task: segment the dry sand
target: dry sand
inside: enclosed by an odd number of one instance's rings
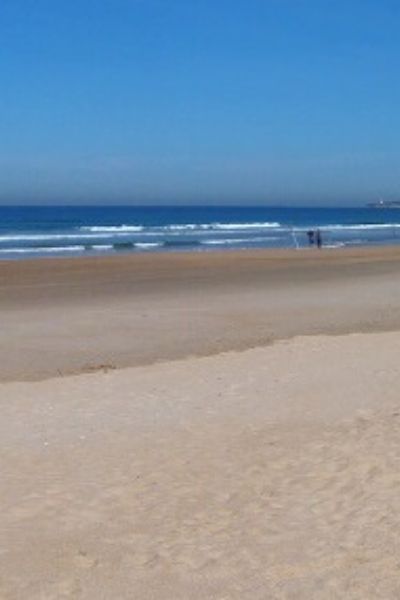
[[[43,380],[0,382],[0,474],[0,598],[5,600],[246,599],[396,599],[400,597],[400,364],[400,332],[371,332],[397,327],[399,290],[397,256],[388,251],[370,256],[338,255],[333,259],[285,256],[269,263],[263,256],[261,271],[251,262],[238,274],[215,276],[215,287],[191,265],[188,289],[166,268],[174,288],[162,290],[144,268],[139,298],[128,302],[142,302],[147,313],[153,346],[147,360],[167,357],[156,354],[155,334],[163,299],[167,302],[171,331],[178,318],[173,309],[186,304],[194,288],[202,301],[190,308],[206,331],[204,348],[194,347],[195,354],[210,353],[208,316],[218,307],[213,325],[224,320],[223,301],[230,321],[232,303],[241,316],[234,326],[244,348],[254,342],[246,331],[257,326],[287,338],[269,346],[82,374],[44,379],[44,369],[28,374]],[[64,344],[56,316],[57,293],[65,322],[78,332],[76,316],[84,306],[84,276],[62,296],[58,282],[48,291],[48,310],[37,285],[44,285],[52,262],[28,284],[31,302],[10,298],[36,268],[37,262],[27,265],[25,275],[2,283],[3,314],[21,326],[14,345],[21,350],[22,365],[35,363],[30,318],[36,309],[39,321],[63,349],[65,360],[71,368],[70,346]],[[125,287],[106,310],[104,294],[98,300],[103,315],[112,316],[117,302],[128,301]],[[119,338],[106,319],[102,324],[110,337]],[[59,268],[66,269],[89,268],[71,261]],[[17,370],[3,372],[3,379],[18,379]],[[94,321],[89,319],[88,330],[79,332],[82,340],[91,333]],[[299,260],[300,278],[296,280],[294,260]],[[307,337],[292,337],[306,328]],[[223,337],[223,347],[235,344]],[[369,333],[347,333],[358,329]]]
[[[39,382],[1,384],[2,486],[1,599],[172,599],[358,598],[398,598],[400,594],[400,453],[399,366],[400,336],[396,333],[301,338],[262,349]]]

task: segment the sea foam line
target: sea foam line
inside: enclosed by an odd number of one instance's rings
[[[32,234],[0,235],[0,242],[7,242],[28,241],[41,242],[39,241],[78,240],[87,240],[106,239],[110,239],[114,237],[112,234],[74,234],[66,233],[64,234]]]
[[[268,243],[268,242],[281,239],[281,237],[273,236],[263,237],[257,237],[235,238],[227,238],[219,239],[203,240],[201,243],[204,245],[230,245],[244,243],[251,244],[263,242]]]
[[[200,230],[212,231],[215,230],[228,231],[233,230],[262,229],[278,228],[282,225],[277,222],[266,222],[244,223],[222,223],[217,222],[213,223],[189,224],[176,224],[165,226],[164,229],[168,231]]]
[[[43,247],[35,248],[37,247],[23,248],[14,248],[0,249],[0,253],[15,254],[47,253],[73,252],[78,252],[87,250],[85,246],[77,246],[55,247]]]
[[[137,242],[133,245],[136,247],[142,249],[148,249],[157,247],[161,247],[165,244],[162,242]]]
[[[222,223],[216,222],[214,223],[192,223],[178,224],[156,225],[127,225],[127,224],[107,226],[84,226],[79,229],[83,231],[88,231],[92,233],[139,233],[145,230],[155,231],[159,232],[189,231],[206,230],[204,231],[215,230],[235,230],[258,229],[264,229],[277,228],[281,227],[280,223],[276,222],[237,223]]]
[[[119,232],[134,233],[143,231],[144,226],[128,225],[121,225],[117,226],[84,226],[79,228],[83,231],[88,231],[94,233],[117,233]]]
[[[367,230],[395,229],[400,228],[400,223],[384,223],[380,224],[376,223],[377,224],[335,224],[321,225],[299,226],[294,226],[292,230],[302,232],[313,229],[319,228],[322,231],[330,231],[353,230]]]

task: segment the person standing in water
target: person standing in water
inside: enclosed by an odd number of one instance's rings
[[[321,249],[322,245],[322,238],[320,230],[318,229],[315,234],[316,242],[318,249]]]

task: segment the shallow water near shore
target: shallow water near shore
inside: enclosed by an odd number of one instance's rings
[[[73,256],[123,253],[162,252],[185,250],[200,251],[213,251],[217,249],[264,248],[287,248],[306,247],[308,243],[307,230],[320,228],[324,245],[333,248],[347,246],[395,244],[400,242],[400,213],[399,209],[379,208],[330,208],[210,206],[159,206],[96,206],[50,206],[10,207],[2,206],[0,210],[0,259],[54,256]]]

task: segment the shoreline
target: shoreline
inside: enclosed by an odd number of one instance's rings
[[[263,248],[259,247],[251,248],[234,248],[194,250],[187,249],[163,251],[152,251],[107,253],[94,255],[62,256],[35,256],[20,258],[0,258],[0,265],[4,264],[27,263],[35,262],[43,260],[47,262],[61,262],[81,260],[93,261],[112,260],[127,260],[158,257],[218,256],[247,254],[248,255],[261,255],[276,257],[282,256],[299,255],[304,257],[310,253],[317,255],[327,251],[334,254],[339,253],[343,253],[356,256],[366,253],[377,254],[389,254],[398,251],[400,255],[400,241],[399,244],[359,244],[351,246],[334,246],[324,245],[320,248],[307,246],[303,247],[273,247]]]
[[[113,369],[195,356],[203,356],[268,345],[277,340],[306,335],[400,330],[400,247],[379,249],[343,249],[336,251],[254,251],[169,254],[113,257],[0,262],[0,308],[2,319],[2,347],[0,351],[0,381],[33,380],[109,368]]]

